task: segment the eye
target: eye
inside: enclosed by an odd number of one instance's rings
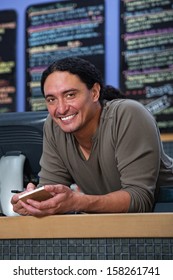
[[[49,97],[46,97],[46,102],[50,104],[54,103],[55,102],[55,98],[51,96],[47,96]]]
[[[69,100],[69,99],[73,99],[75,97],[76,93],[74,92],[68,92],[67,94],[66,92],[65,98]]]

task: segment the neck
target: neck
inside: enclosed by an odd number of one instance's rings
[[[95,116],[91,121],[82,131],[74,133],[75,138],[78,144],[78,146],[84,155],[86,159],[88,159],[91,152],[93,141],[93,137],[95,134],[99,124],[100,117],[101,111],[101,107],[95,114]]]

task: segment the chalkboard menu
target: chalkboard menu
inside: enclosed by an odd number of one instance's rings
[[[84,58],[91,61],[93,63],[100,69],[104,77],[105,73],[104,66],[105,47],[104,30],[104,21],[105,17],[104,12],[104,0],[93,0],[81,1],[78,0],[74,1],[58,1],[50,3],[28,6],[26,13],[26,57],[27,77],[26,110],[36,111],[46,109],[45,102],[40,90],[40,80],[43,70],[54,60],[66,57],[76,56]]]
[[[152,110],[160,108],[160,110],[156,110],[155,116],[161,132],[173,132],[173,109],[172,105],[173,93],[173,0],[121,0],[120,9],[120,45],[121,52],[120,71],[120,85],[121,89],[129,98],[136,99],[140,101],[147,106],[152,107]]]
[[[16,15],[15,11],[11,10],[3,10],[5,11],[0,11],[0,113],[9,112],[15,111],[16,109],[16,53]]]

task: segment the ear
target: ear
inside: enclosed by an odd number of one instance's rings
[[[98,101],[98,100],[100,96],[100,84],[99,83],[95,83],[92,88],[91,91],[92,89],[92,94],[93,100],[94,102]]]

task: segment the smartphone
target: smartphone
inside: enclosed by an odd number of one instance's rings
[[[20,195],[19,198],[21,200],[24,202],[28,201],[27,200],[27,199],[31,199],[39,201],[43,201],[48,199],[54,196],[51,195],[51,194],[44,189],[44,186],[40,187],[31,191],[25,193]]]

